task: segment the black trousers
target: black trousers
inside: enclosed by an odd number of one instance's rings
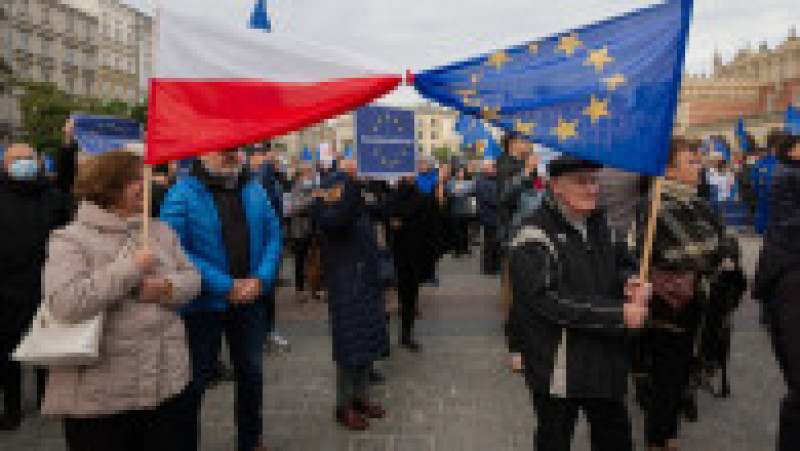
[[[774,350],[787,386],[787,392],[781,403],[778,440],[778,451],[792,451],[800,449],[800,303],[797,298],[797,290],[800,285],[800,270],[795,269],[787,272],[776,285],[770,305],[772,314],[771,335]]]
[[[569,451],[579,411],[583,411],[590,426],[591,450],[596,451],[633,451],[631,425],[627,409],[624,400],[558,398],[547,395],[534,394],[533,402],[537,420],[534,449],[538,451]]]
[[[304,291],[305,287],[305,268],[306,258],[311,242],[310,236],[309,238],[296,239],[293,246],[294,260],[294,279],[296,292]]]
[[[483,274],[498,274],[500,270],[501,251],[499,237],[499,228],[495,227],[489,227],[484,225],[483,229],[483,233],[482,268]]]
[[[694,363],[694,333],[690,331],[678,333],[662,329],[650,329],[645,332],[644,341],[644,351],[650,360],[650,392],[645,404],[645,435],[648,446],[664,447],[667,440],[678,437],[681,402],[688,386]]]
[[[421,283],[418,273],[419,269],[414,267],[412,262],[403,263],[395,261],[400,264],[396,266],[397,272],[397,291],[400,308],[401,327],[400,331],[401,335],[401,341],[412,340],[413,328],[418,308],[418,302]]]
[[[11,360],[9,355],[4,355],[0,360],[0,389],[4,394],[4,405],[3,414],[11,418],[22,418],[22,368],[21,363]],[[39,402],[41,402],[46,383],[47,373],[45,369],[36,369],[37,394]]]
[[[454,224],[453,231],[453,237],[454,251],[456,256],[464,255],[469,252],[469,219],[465,216],[455,216],[453,219]]]
[[[185,392],[165,402],[153,409],[127,412],[92,418],[68,418],[63,421],[63,426],[68,451],[165,451],[186,450],[182,433],[193,414],[192,409],[193,403],[191,397]]]

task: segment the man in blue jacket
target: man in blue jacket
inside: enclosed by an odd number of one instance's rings
[[[186,326],[188,344],[193,367],[193,380],[189,388],[195,396],[197,416],[186,429],[187,449],[194,450],[198,448],[200,410],[203,394],[214,369],[224,333],[229,346],[236,384],[235,417],[237,421],[238,451],[261,450],[263,373],[262,368],[262,346],[265,324],[263,303],[256,301],[272,288],[276,278],[281,252],[281,234],[279,220],[263,187],[257,181],[248,179],[237,154],[233,152],[220,152],[201,157],[194,166],[190,175],[179,180],[170,190],[161,209],[161,218],[174,229],[189,257],[201,272],[202,288],[200,296],[181,310]]]

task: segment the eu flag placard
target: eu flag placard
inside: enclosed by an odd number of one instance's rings
[[[387,176],[414,173],[416,168],[415,149],[415,116],[413,111],[395,108],[376,106],[369,106],[357,110],[355,123],[356,129],[357,160],[360,174],[379,176]]]
[[[662,175],[665,169],[676,109],[693,4],[692,0],[669,0],[663,3],[568,32],[418,74],[414,78],[415,88],[425,96],[465,113],[471,114],[507,131],[514,131],[543,146],[622,169],[652,175]]]
[[[75,141],[83,152],[94,154],[124,148],[127,143],[142,141],[142,127],[137,121],[106,116],[78,115],[71,116],[73,123]]]

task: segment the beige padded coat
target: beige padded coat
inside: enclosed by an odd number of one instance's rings
[[[68,323],[83,322],[104,311],[105,317],[99,363],[89,367],[52,368],[46,390],[43,408],[44,414],[75,417],[90,417],[153,408],[184,390],[190,379],[190,366],[183,322],[175,310],[195,297],[199,293],[201,282],[200,275],[185,255],[175,234],[164,224],[154,220],[151,229],[150,250],[158,256],[159,263],[153,275],[164,276],[170,280],[173,290],[172,298],[159,304],[141,302],[136,295],[143,276],[131,258],[141,243],[141,218],[126,220],[89,202],[80,205],[73,223],[53,233],[44,272],[44,298],[56,319]]]

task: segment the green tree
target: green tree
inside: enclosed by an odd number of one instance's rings
[[[29,82],[23,84],[25,92],[20,101],[20,106],[22,118],[22,128],[25,134],[25,140],[37,149],[43,151],[49,151],[60,146],[63,140],[63,127],[70,115],[75,109],[76,104],[74,99],[61,90],[56,85],[49,83],[35,83]]]
[[[148,107],[147,103],[143,103],[134,106],[130,108],[130,117],[141,124],[146,125],[147,123],[148,111]]]
[[[437,159],[438,163],[445,163],[449,162],[452,155],[452,150],[448,147],[437,147],[432,150],[432,156]]]

